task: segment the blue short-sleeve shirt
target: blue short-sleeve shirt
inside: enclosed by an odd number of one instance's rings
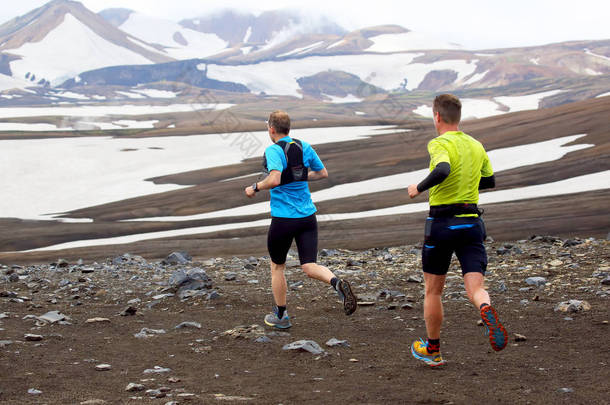
[[[307,181],[299,181],[275,187],[270,190],[271,200],[271,213],[272,217],[286,218],[303,218],[312,215],[316,212],[316,208],[312,201],[310,192]],[[281,172],[287,168],[287,160],[283,149],[278,144],[274,144],[266,148],[265,155],[267,163],[267,167],[269,171],[276,170]],[[303,149],[303,158],[304,166],[314,171],[319,171],[324,169],[324,165],[313,148],[308,143],[301,141]],[[289,136],[279,139],[282,141],[290,142],[293,140]]]

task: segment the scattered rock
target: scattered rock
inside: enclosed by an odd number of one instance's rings
[[[350,346],[347,340],[339,340],[335,338],[330,338],[325,344],[330,347],[341,346],[346,347],[350,347]]]
[[[282,350],[300,350],[309,352],[316,355],[324,353],[324,351],[315,341],[309,340],[299,340],[283,346]]]
[[[265,336],[265,331],[263,327],[257,324],[251,325],[241,325],[223,332],[220,336],[228,336],[232,337],[236,339],[240,338],[247,339],[255,339],[261,336]]]
[[[545,286],[547,281],[546,280],[544,277],[530,277],[525,280],[525,281],[527,284],[536,286],[538,287]]]
[[[99,399],[92,399],[86,401],[80,402],[80,405],[103,405],[108,403],[107,401]]]
[[[69,320],[69,318],[65,315],[57,311],[50,311],[38,317],[39,320],[50,323],[54,323]]]
[[[253,340],[257,343],[270,343],[271,341],[271,339],[267,336],[261,336]]]
[[[182,322],[175,327],[175,329],[190,328],[194,328],[201,329],[201,324],[196,322]]]
[[[137,310],[138,309],[132,306],[128,306],[119,314],[122,316],[132,316],[136,314]]]
[[[172,371],[170,368],[166,368],[159,366],[154,366],[154,368],[150,369],[146,369],[142,372],[145,374],[151,374],[168,373]]]
[[[42,335],[30,334],[25,334],[24,337],[26,341],[39,341],[43,340],[43,336]]]
[[[162,264],[169,265],[181,265],[189,263],[192,259],[192,257],[186,252],[174,252],[170,254],[162,261]]]
[[[148,338],[157,335],[166,333],[166,331],[162,329],[158,329],[142,328],[139,333],[134,334],[134,337],[139,338]]]
[[[410,275],[408,279],[406,280],[409,282],[418,283],[422,283],[423,281],[423,279],[419,276]]]
[[[527,340],[526,336],[516,333],[515,332],[514,337],[515,342],[523,342]]]
[[[561,388],[557,390],[561,393],[572,393],[574,390],[571,388],[563,387],[565,388]]]
[[[129,383],[126,388],[125,391],[130,392],[136,392],[143,391],[145,388],[145,386],[141,384],[133,383]]]
[[[554,308],[555,311],[568,312],[573,313],[587,311],[591,309],[591,305],[587,301],[573,300],[561,302]]]
[[[106,318],[97,317],[95,318],[91,318],[86,320],[85,323],[89,324],[92,323],[97,323],[110,322],[110,319]]]
[[[39,390],[34,388],[29,388],[27,392],[32,395],[41,395],[42,393],[43,392]]]
[[[232,281],[236,280],[237,276],[237,274],[232,272],[228,272],[230,273],[226,273],[224,278],[225,278],[226,281]]]
[[[112,366],[109,364],[98,364],[100,365],[96,365],[95,368],[98,371],[108,371],[112,369]]]

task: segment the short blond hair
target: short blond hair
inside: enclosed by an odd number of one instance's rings
[[[269,117],[268,123],[269,127],[273,127],[278,134],[288,135],[290,131],[291,124],[289,115],[285,111],[278,110],[271,113]]]

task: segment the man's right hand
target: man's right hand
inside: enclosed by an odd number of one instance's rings
[[[414,198],[420,194],[420,193],[417,188],[417,186],[416,184],[412,184],[410,185],[409,185],[407,190],[410,197],[410,198]]]

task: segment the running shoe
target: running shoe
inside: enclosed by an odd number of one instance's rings
[[[277,314],[277,309],[274,308],[273,312],[265,316],[264,321],[266,325],[280,329],[287,329],[292,326],[287,312],[284,312],[283,317],[280,319]]]
[[[414,341],[411,347],[411,352],[414,358],[424,362],[430,366],[433,367],[441,366],[446,364],[446,361],[442,359],[440,351],[429,353],[427,347],[428,347],[427,342],[420,338],[420,341]]]
[[[336,286],[336,290],[340,298],[343,302],[344,311],[346,315],[351,315],[356,311],[357,307],[357,299],[353,292],[349,283],[343,280],[339,280]]]
[[[508,334],[506,330],[500,322],[496,311],[490,304],[481,309],[481,317],[487,328],[489,336],[490,343],[493,350],[498,351],[504,349],[508,341]]]

